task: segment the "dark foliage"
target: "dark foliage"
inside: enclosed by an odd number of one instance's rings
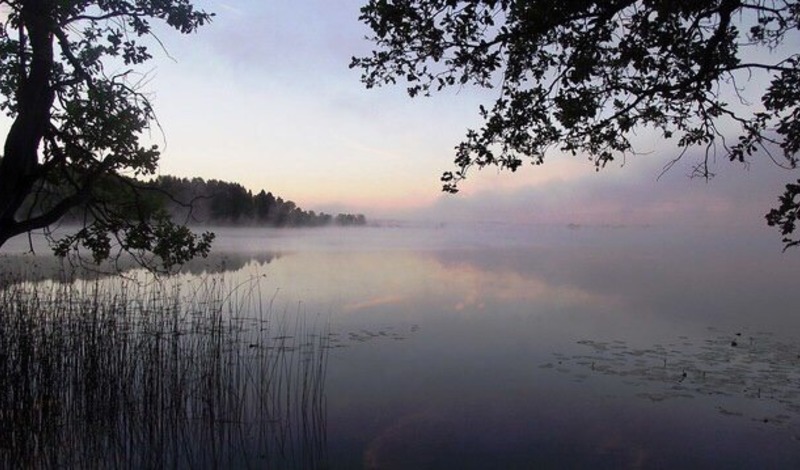
[[[479,108],[484,123],[480,129],[468,131],[465,140],[456,147],[455,169],[443,174],[444,191],[455,192],[470,168],[492,166],[514,171],[526,161],[541,165],[549,148],[587,156],[600,168],[618,157],[636,153],[629,138],[635,131],[647,128],[676,143],[676,160],[693,148],[695,175],[711,177],[709,163],[717,156],[744,163],[758,153],[789,169],[797,166],[800,147],[800,55],[795,47],[800,27],[800,6],[797,1],[761,0],[666,1],[659,0],[563,1],[528,0],[370,0],[362,9],[360,18],[373,32],[374,52],[367,57],[353,58],[351,66],[363,70],[362,81],[369,87],[404,81],[411,97],[453,87],[474,86],[499,89],[494,105]],[[800,200],[796,185],[788,185],[779,207],[768,214],[768,224],[778,226],[791,246]],[[760,105],[749,104],[742,95],[749,83],[759,95]]]
[[[83,247],[97,260],[107,259],[114,251],[151,252],[157,254],[166,266],[208,253],[213,234],[198,235],[175,223],[143,197],[133,177],[154,174],[160,153],[158,147],[146,145],[139,139],[154,123],[154,111],[140,85],[147,81],[145,64],[151,57],[148,45],[162,47],[153,34],[153,22],[160,22],[181,33],[191,33],[210,21],[211,15],[193,7],[189,0],[0,0],[0,4],[8,14],[7,22],[0,24],[0,107],[13,121],[7,135],[0,164],[0,246],[13,236],[51,226],[68,212],[81,208],[83,229],[53,243],[59,255]]]

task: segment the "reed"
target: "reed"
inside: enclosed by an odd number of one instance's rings
[[[167,280],[107,278],[69,282],[6,281],[0,289],[0,466],[7,468],[318,468],[326,466],[325,381],[329,335],[322,327],[305,323],[303,312],[275,312],[274,298],[264,298],[259,278],[232,287],[220,276],[206,276],[191,284],[178,277]]]

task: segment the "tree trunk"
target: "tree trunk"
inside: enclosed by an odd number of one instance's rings
[[[15,214],[33,187],[39,162],[39,148],[50,121],[50,115],[55,96],[51,83],[54,59],[54,50],[52,28],[55,24],[52,0],[28,0],[21,3],[21,18],[28,35],[31,52],[30,64],[27,71],[22,70],[18,91],[17,114],[6,138],[3,158],[0,164],[0,247],[9,238],[20,233],[20,226],[15,218]],[[19,59],[21,64],[24,59],[21,55]]]

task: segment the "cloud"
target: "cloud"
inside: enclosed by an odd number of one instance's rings
[[[709,181],[688,177],[690,163],[680,163],[659,178],[665,159],[649,157],[641,162],[629,162],[623,167],[610,167],[598,172],[577,170],[570,175],[560,175],[542,182],[509,189],[492,189],[482,185],[483,189],[467,194],[443,195],[433,204],[414,215],[426,219],[451,221],[472,220],[566,224],[675,224],[737,226],[764,226],[763,215],[774,205],[785,184],[800,176],[795,172],[784,170],[770,162],[757,159],[746,169],[742,165],[722,162],[714,166],[717,175]],[[501,175],[512,179],[516,175]],[[471,185],[468,179],[463,185]]]

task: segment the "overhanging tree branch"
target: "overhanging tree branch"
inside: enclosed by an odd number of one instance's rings
[[[191,33],[211,19],[211,15],[193,7],[189,0],[115,0],[107,2],[63,2],[56,0],[20,0],[6,3],[10,10],[5,34],[0,34],[0,49],[5,53],[0,59],[0,90],[4,91],[0,105],[13,119],[5,144],[0,169],[0,246],[12,236],[55,223],[72,209],[81,209],[88,217],[85,227],[56,245],[61,254],[82,245],[90,249],[97,261],[108,256],[106,239],[111,236],[118,240],[120,249],[154,248],[165,264],[182,261],[191,256],[207,254],[212,238],[210,234],[196,235],[174,224],[152,207],[146,207],[133,186],[116,187],[108,182],[124,179],[123,174],[149,175],[155,172],[159,156],[158,148],[141,145],[140,136],[155,119],[149,101],[127,79],[133,68],[151,59],[145,40],[152,35],[150,21],[159,20],[181,33]],[[120,59],[129,67],[127,72],[109,77],[103,73],[105,61]]]
[[[514,171],[525,161],[540,165],[551,148],[591,158],[599,168],[616,158],[637,153],[625,136],[642,128],[654,129],[666,139],[676,139],[678,159],[689,154],[688,149],[698,148],[695,168],[708,178],[712,173],[708,163],[718,155],[744,163],[758,151],[774,160],[770,146],[781,147],[787,167],[795,168],[800,146],[800,59],[791,48],[778,48],[800,40],[800,6],[796,0],[723,0],[688,2],[627,0],[619,1],[552,2],[543,0],[472,1],[420,0],[393,2],[370,0],[361,10],[360,18],[374,33],[372,54],[352,59],[350,66],[361,70],[366,87],[404,82],[411,96],[471,83],[485,88],[500,80],[499,95],[491,107],[480,106],[481,128],[468,130],[465,138],[456,148],[453,170],[442,174],[443,190],[455,193],[473,167],[495,166]],[[754,77],[771,82],[766,92],[761,90],[762,109],[740,110],[721,101],[727,92],[742,99],[740,85]],[[744,61],[744,46],[771,52],[764,61],[752,60],[753,53]],[[779,214],[789,217],[789,210],[800,205],[800,198],[783,198]],[[731,129],[738,129],[740,139],[730,143]]]

